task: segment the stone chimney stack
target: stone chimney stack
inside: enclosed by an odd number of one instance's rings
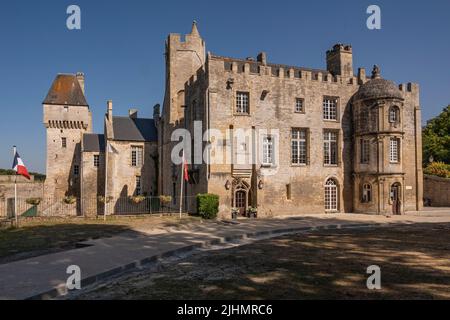
[[[85,78],[84,73],[80,72],[77,72],[76,77],[79,83],[82,90],[83,94],[85,94]]]
[[[112,121],[113,104],[112,100],[108,100],[107,103],[107,116],[109,121]]]
[[[260,52],[262,53],[259,53],[257,57],[257,61],[263,64],[263,65],[267,65],[267,54],[264,52]]]
[[[136,109],[129,109],[129,117],[132,119],[137,119],[138,115],[138,110]]]

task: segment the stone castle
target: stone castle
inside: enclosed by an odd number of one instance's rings
[[[196,209],[195,196],[200,193],[213,193],[220,196],[220,216],[229,218],[233,207],[243,215],[251,207],[258,208],[258,216],[335,212],[385,214],[398,214],[422,209],[423,195],[421,121],[418,84],[409,83],[397,86],[391,81],[383,79],[379,68],[375,66],[369,78],[362,67],[354,74],[352,46],[338,44],[326,53],[326,69],[320,70],[269,63],[266,53],[262,52],[255,58],[238,59],[214,55],[206,51],[206,45],[194,22],[191,33],[186,35],[170,34],[166,42],[166,88],[162,111],[158,105],[153,108],[153,119],[139,118],[137,110],[130,110],[127,117],[113,115],[113,104],[108,100],[103,134],[92,134],[92,117],[84,92],[84,74],[58,75],[44,101],[44,123],[47,129],[47,177],[45,189],[49,196],[60,197],[71,195],[81,198],[103,196],[112,200],[137,195],[149,196],[170,195],[176,208],[182,203],[184,211],[195,213]],[[183,198],[180,198],[182,177],[181,163],[174,163],[172,154],[179,143],[172,138],[178,129],[185,129],[184,143],[191,145],[185,156],[188,166],[189,181],[184,183]],[[205,161],[204,153],[209,160],[228,154],[232,161]],[[257,161],[235,161],[239,158],[251,159]],[[221,134],[211,135],[209,128]],[[241,135],[242,129],[251,133]]]

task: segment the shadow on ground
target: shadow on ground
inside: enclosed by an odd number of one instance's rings
[[[79,296],[78,299],[450,299],[450,224],[440,223],[364,229],[320,231],[259,241],[248,245],[224,250],[199,253],[176,263],[164,265],[157,273],[148,271],[123,278]],[[367,268],[372,265],[378,265],[381,269],[382,290],[372,291],[366,288]]]
[[[11,262],[50,253],[78,248],[80,243],[87,240],[110,237],[130,230],[128,226],[124,225],[97,224],[83,223],[61,223],[52,225],[30,225],[19,228],[11,228],[0,230],[0,264]]]

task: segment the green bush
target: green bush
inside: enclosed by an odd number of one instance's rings
[[[425,168],[424,173],[428,175],[432,175],[441,177],[446,178],[450,178],[450,165],[446,164],[442,162],[434,162],[430,164]]]
[[[216,219],[219,208],[219,196],[214,194],[198,194],[197,197],[197,211],[200,216],[205,219]]]

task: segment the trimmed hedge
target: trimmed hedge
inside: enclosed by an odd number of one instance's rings
[[[197,197],[197,211],[200,217],[204,218],[205,219],[215,219],[217,216],[219,209],[219,196],[214,194],[198,194]]]

